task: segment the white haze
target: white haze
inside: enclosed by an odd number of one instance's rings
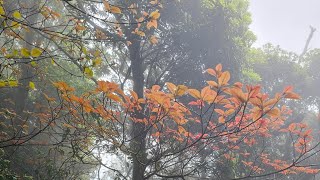
[[[253,23],[250,27],[257,37],[256,47],[260,47],[264,44],[269,42],[275,45],[280,45],[281,48],[298,53],[302,52],[307,38],[309,34],[310,30],[309,26],[311,25],[317,29],[311,42],[310,43],[309,49],[320,48],[320,0],[250,0],[250,11],[252,14]]]

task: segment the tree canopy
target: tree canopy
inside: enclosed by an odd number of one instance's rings
[[[319,145],[317,115],[320,105],[317,89],[319,82],[318,66],[319,50],[306,51],[300,56],[269,44],[261,48],[250,47],[256,38],[249,28],[251,20],[248,10],[249,2],[241,0],[201,0],[197,1],[133,0],[28,0],[0,0],[0,166],[0,179],[157,179],[220,179],[309,178],[314,177],[319,171],[318,159]]]

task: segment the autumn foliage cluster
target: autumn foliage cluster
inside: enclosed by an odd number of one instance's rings
[[[304,123],[294,123],[287,126],[286,117],[292,113],[286,106],[279,106],[284,99],[299,99],[298,95],[292,91],[292,87],[287,87],[281,92],[272,97],[262,92],[260,86],[245,86],[239,82],[229,85],[230,75],[229,71],[222,71],[222,67],[219,63],[214,70],[209,68],[206,72],[212,77],[207,82],[207,86],[199,90],[190,88],[184,85],[175,85],[171,83],[166,83],[166,89],[162,90],[160,86],[155,85],[150,89],[145,89],[145,98],[139,98],[135,92],[130,90],[126,92],[122,91],[116,83],[104,81],[99,81],[95,89],[79,96],[75,95],[75,89],[62,82],[53,83],[60,90],[62,109],[57,110],[73,117],[69,122],[62,125],[72,130],[85,133],[79,141],[89,141],[90,137],[100,137],[125,153],[132,153],[129,144],[135,137],[130,137],[130,123],[141,123],[144,127],[143,133],[147,134],[147,161],[151,177],[153,173],[165,177],[165,172],[180,164],[185,168],[169,174],[179,177],[194,173],[200,168],[199,163],[203,163],[199,159],[206,151],[206,158],[217,163],[226,161],[237,161],[242,158],[241,163],[248,173],[245,177],[270,173],[264,171],[265,167],[272,167],[274,172],[286,174],[297,173],[318,173],[317,169],[299,166],[305,159],[308,153],[312,152],[312,130]],[[272,138],[276,132],[278,137],[288,133],[292,139],[292,160],[283,159],[263,145],[266,138]],[[143,114],[145,118],[137,119],[133,114],[138,112]],[[100,117],[96,120],[90,120],[91,116]],[[53,98],[48,101],[53,102]]]
[[[26,174],[42,179],[84,179],[99,175],[102,167],[114,178],[139,180],[153,178],[176,179],[230,179],[263,178],[273,175],[291,177],[297,174],[316,175],[320,169],[309,159],[318,158],[320,144],[315,136],[319,132],[314,132],[307,122],[291,120],[293,112],[286,105],[301,98],[290,85],[281,92],[271,94],[265,93],[267,87],[248,85],[233,81],[230,74],[239,75],[244,54],[249,51],[250,43],[253,39],[248,29],[250,18],[246,11],[247,2],[241,1],[206,0],[202,1],[187,0],[183,1],[141,0],[125,1],[101,0],[97,1],[73,0],[45,0],[13,1],[0,0],[0,179],[21,178]],[[111,164],[105,160],[114,162],[116,158],[121,159],[119,163]],[[213,64],[219,64],[203,72],[203,66],[207,68]],[[221,60],[230,72],[222,69]],[[199,77],[208,77],[207,82]],[[244,35],[247,39],[238,39]]]

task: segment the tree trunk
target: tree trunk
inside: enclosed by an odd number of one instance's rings
[[[145,137],[146,139],[145,125],[141,123],[137,123],[133,122],[132,125],[132,140],[130,146],[133,151],[132,155],[133,161],[133,169],[132,180],[140,180],[144,179],[144,175],[146,158],[146,144]],[[140,39],[134,39],[129,47],[130,58],[132,70],[133,89],[137,94],[139,98],[143,98],[144,82],[144,73],[142,65],[143,65],[143,60],[140,53]],[[143,119],[144,117],[143,112],[136,111],[132,118]]]

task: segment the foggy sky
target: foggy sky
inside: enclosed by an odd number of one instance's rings
[[[251,26],[251,30],[255,33],[257,37],[257,41],[255,44],[255,46],[259,47],[266,43],[270,42],[275,45],[280,45],[284,49],[300,53],[302,52],[307,38],[309,34],[310,30],[309,26],[311,25],[317,29],[310,44],[309,48],[320,48],[320,0],[250,0],[250,6],[249,11],[251,12],[253,21]]]

